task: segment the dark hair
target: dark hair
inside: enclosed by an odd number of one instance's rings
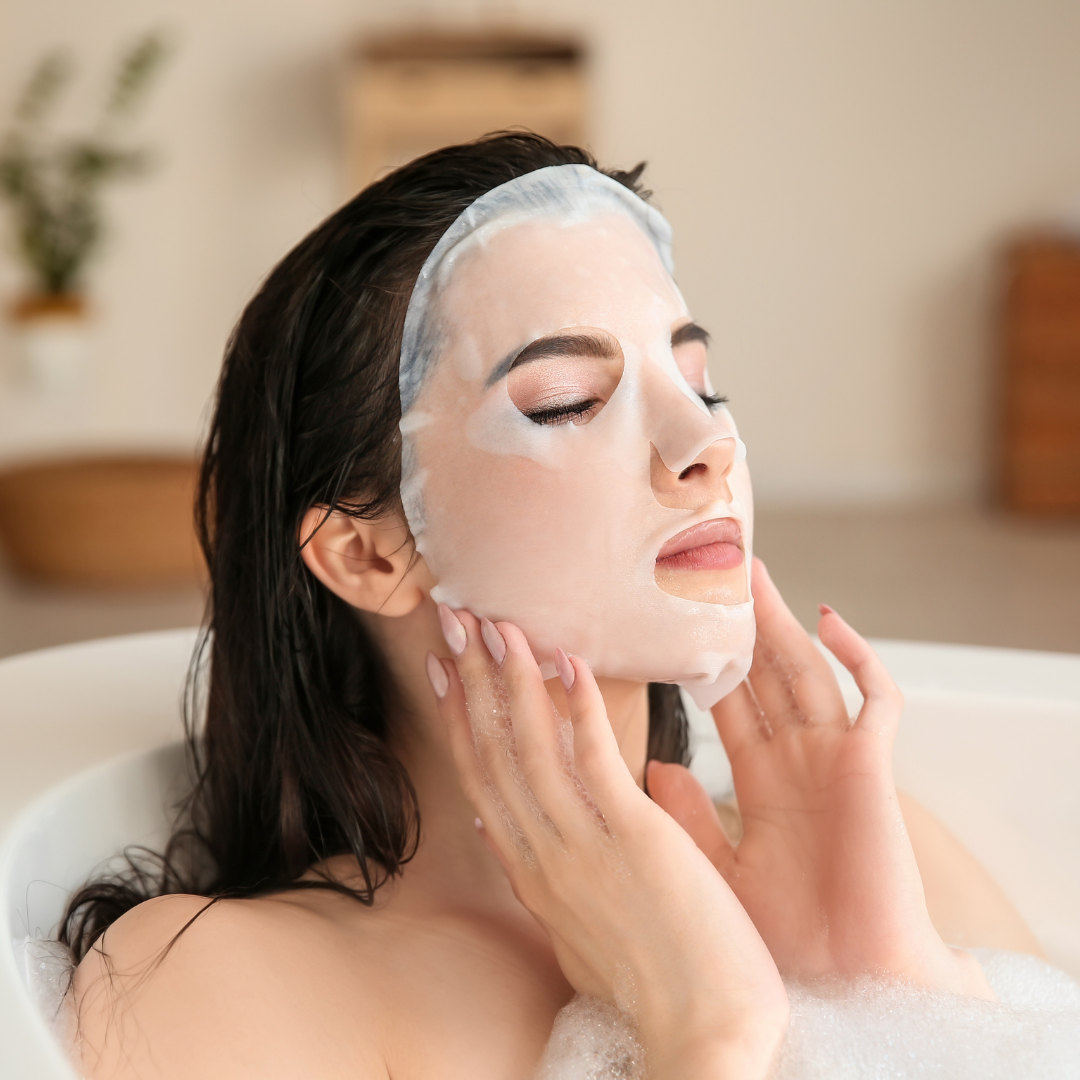
[[[377,889],[412,857],[418,843],[419,814],[410,778],[387,744],[387,725],[395,690],[380,651],[348,605],[315,580],[299,555],[298,532],[304,513],[322,504],[366,519],[400,506],[398,361],[405,310],[420,268],[442,234],[469,204],[499,184],[548,165],[596,164],[589,152],[526,133],[504,133],[427,154],[374,183],[325,221],[280,262],[245,309],[227,349],[201,473],[195,518],[211,581],[207,623],[192,666],[185,716],[195,780],[178,830],[161,858],[128,854],[128,872],[87,885],[70,899],[60,935],[78,960],[117,917],[151,895],[182,891],[237,898],[296,886],[308,867],[334,854],[352,853],[364,878],[363,889],[320,880],[313,887],[336,888],[370,905]],[[651,684],[649,757],[686,762],[688,729],[676,687]],[[631,171],[606,173],[641,195],[641,165]],[[205,722],[197,732],[197,704],[205,704]],[[203,703],[198,700],[208,659],[209,675]]]

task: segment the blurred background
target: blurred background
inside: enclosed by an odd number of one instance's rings
[[[1080,40],[1080,5],[1051,0],[778,1],[721,0],[371,3],[366,0],[7,0],[0,10],[0,131],[7,130],[5,203],[0,206],[0,655],[89,637],[197,623],[203,606],[188,520],[192,475],[224,343],[245,302],[272,265],[312,227],[371,179],[416,153],[513,124],[588,145],[607,166],[649,161],[648,184],[675,229],[677,278],[697,319],[713,333],[713,384],[730,398],[748,448],[758,503],[757,547],[801,620],[813,626],[818,600],[830,603],[867,635],[1080,651]],[[77,273],[49,277],[26,253],[26,199],[10,161],[35,161],[30,145],[57,146],[56,169],[73,168],[73,144],[102,226]],[[27,120],[25,89],[44,59],[60,48],[73,65],[44,121]]]

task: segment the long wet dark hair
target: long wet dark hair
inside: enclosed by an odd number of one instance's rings
[[[494,187],[542,167],[566,164],[597,165],[589,152],[526,133],[507,133],[443,149],[416,160],[368,187],[311,233],[275,268],[246,308],[226,350],[197,496],[196,522],[210,577],[208,616],[192,668],[185,718],[195,781],[176,832],[162,856],[129,853],[127,871],[83,887],[69,902],[60,934],[78,961],[111,923],[144,899],[170,891],[239,898],[296,887],[335,888],[364,903],[414,855],[419,839],[419,811],[410,778],[388,744],[395,689],[378,648],[348,605],[318,582],[301,559],[297,533],[306,510],[323,505],[368,519],[400,507],[398,360],[405,312],[418,271],[442,234],[468,205]],[[650,684],[649,757],[685,763],[688,750],[687,722],[676,687]],[[362,889],[331,881],[297,882],[312,865],[336,854],[354,854],[364,879]],[[642,195],[639,167],[606,174]]]

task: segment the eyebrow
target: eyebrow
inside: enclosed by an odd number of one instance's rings
[[[544,358],[567,357],[588,357],[607,360],[619,358],[619,349],[608,336],[596,334],[566,334],[537,339],[520,350],[507,355],[495,366],[485,383],[485,389],[492,386],[507,375],[511,369],[521,364]],[[709,333],[696,323],[690,322],[673,331],[670,344],[672,348],[690,341],[700,341],[707,345],[710,339]]]
[[[520,350],[508,355],[496,365],[486,381],[486,387],[490,387],[507,375],[510,370],[522,364],[541,359],[567,357],[587,357],[607,360],[616,359],[622,354],[618,344],[605,335],[581,333],[549,336],[535,340]]]
[[[710,335],[703,327],[691,321],[674,331],[671,338],[671,344],[672,348],[690,341],[700,341],[708,346]]]

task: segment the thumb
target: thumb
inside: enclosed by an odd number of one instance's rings
[[[733,849],[724,832],[719,817],[711,799],[698,780],[684,766],[652,760],[647,764],[647,787],[652,800],[669,814],[690,836],[701,850],[721,873],[725,872],[733,857]]]

